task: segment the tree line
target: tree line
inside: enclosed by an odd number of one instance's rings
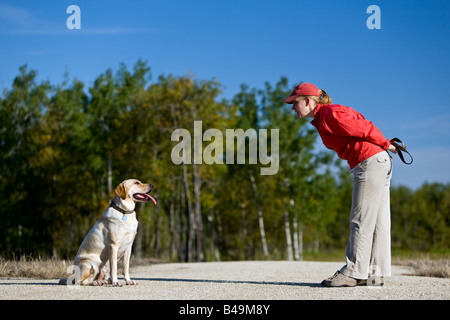
[[[31,254],[72,259],[83,238],[111,201],[116,186],[125,179],[134,178],[155,184],[154,193],[159,205],[139,204],[136,210],[140,224],[133,249],[135,257],[151,257],[168,261],[200,261],[270,259],[302,260],[304,253],[346,248],[349,233],[348,222],[351,203],[352,179],[347,165],[330,152],[317,152],[314,147],[319,135],[304,119],[297,119],[283,100],[293,89],[285,77],[274,84],[266,83],[261,90],[242,84],[239,92],[230,99],[221,98],[222,87],[217,80],[200,80],[189,74],[183,76],[161,75],[154,80],[147,62],[139,60],[130,71],[123,63],[115,73],[110,69],[99,75],[89,88],[79,80],[66,78],[59,84],[36,80],[37,72],[22,65],[12,84],[0,97],[0,255],[8,258]],[[184,128],[193,133],[194,121],[202,121],[203,131],[214,127],[225,135],[226,129],[279,129],[279,171],[273,175],[260,175],[262,163],[224,164],[174,164],[171,158],[172,149],[177,143],[170,138],[175,129]],[[392,225],[392,248],[415,250],[444,250],[450,245],[450,184],[427,183],[415,190],[402,186],[391,189]]]

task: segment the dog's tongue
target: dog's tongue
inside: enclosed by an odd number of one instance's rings
[[[142,193],[141,193],[133,195],[136,196],[134,197],[142,201],[152,201],[156,206],[157,202],[153,197],[148,194]]]
[[[145,194],[145,195],[148,199],[154,203],[154,205],[157,205],[157,201],[151,196],[149,194]]]

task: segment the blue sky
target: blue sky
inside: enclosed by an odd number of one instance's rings
[[[57,84],[63,80],[65,71],[90,86],[98,75],[110,68],[115,72],[122,61],[130,69],[140,57],[147,61],[155,78],[161,74],[180,76],[190,72],[198,79],[217,79],[224,87],[224,97],[230,98],[238,91],[241,84],[246,83],[253,87],[262,88],[265,82],[275,83],[284,75],[293,86],[300,81],[311,82],[326,90],[336,103],[353,107],[378,126],[387,138],[398,137],[404,140],[414,157],[414,164],[406,167],[395,155],[393,185],[403,184],[414,188],[426,181],[450,183],[450,171],[446,165],[450,160],[450,1],[444,0],[417,1],[411,0],[382,1],[292,0],[239,0],[113,1],[93,0],[0,1],[0,89],[9,88],[21,65],[28,64],[29,68],[37,70],[39,78]],[[81,30],[67,30],[67,7],[72,4],[78,5],[81,10]],[[378,5],[381,11],[381,30],[369,30],[365,24],[370,15],[366,11],[371,4]]]

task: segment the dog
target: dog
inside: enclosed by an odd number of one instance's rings
[[[129,264],[132,246],[138,227],[138,222],[136,218],[135,207],[135,202],[152,202],[156,205],[156,200],[148,194],[153,190],[153,184],[145,184],[135,179],[128,179],[119,184],[115,190],[115,194],[110,205],[102,215],[96,222],[81,244],[74,260],[73,265],[79,267],[72,269],[76,272],[69,278],[60,280],[59,284],[66,284],[70,282],[73,284],[98,286],[107,283],[116,286],[121,286],[118,280],[117,273],[117,263],[123,256],[123,272],[126,285],[135,285],[138,283],[130,279],[129,270]]]

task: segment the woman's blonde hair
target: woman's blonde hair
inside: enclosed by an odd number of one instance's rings
[[[306,98],[310,98],[317,102],[317,104],[322,104],[326,105],[328,104],[332,104],[332,98],[329,96],[327,94],[324,89],[320,89],[319,92],[321,96],[322,97],[314,96],[305,96]]]

